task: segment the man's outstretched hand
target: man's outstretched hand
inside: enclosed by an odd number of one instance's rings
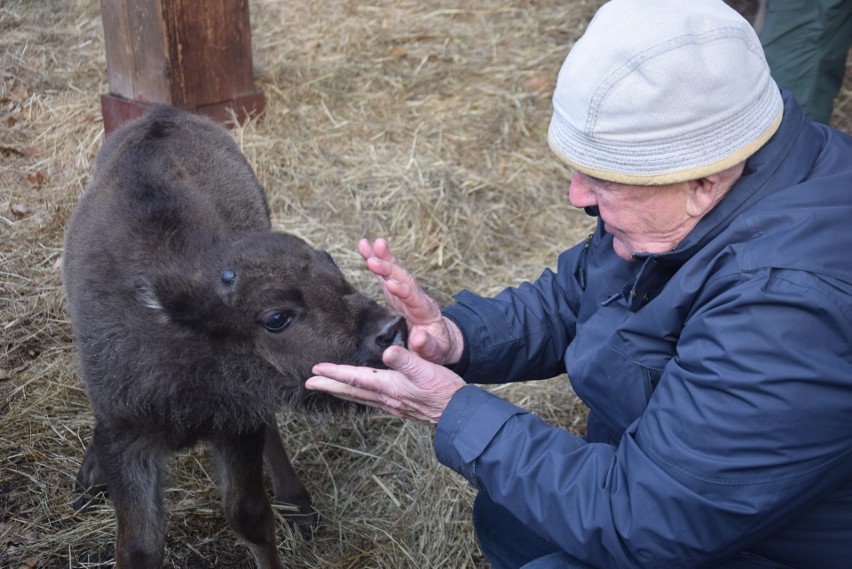
[[[424,292],[412,275],[399,264],[384,239],[377,239],[371,244],[367,239],[361,239],[358,248],[368,267],[376,276],[383,288],[383,294],[388,307],[402,315],[407,321],[409,331],[408,347],[423,358],[431,362],[444,365],[458,363],[463,349],[463,337],[456,324],[443,316],[439,304]]]
[[[308,379],[305,386],[309,389],[323,391],[344,399],[381,409],[393,415],[436,425],[453,395],[465,384],[464,380],[447,368],[423,359],[415,353],[399,346],[392,346],[384,352],[383,361],[390,369],[385,370],[325,363],[317,364],[313,369],[315,376]]]

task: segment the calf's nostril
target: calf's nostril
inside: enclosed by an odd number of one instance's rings
[[[392,345],[396,345],[405,346],[407,332],[406,321],[400,316],[397,317],[385,324],[385,325],[376,337],[376,344],[379,349],[383,351]]]

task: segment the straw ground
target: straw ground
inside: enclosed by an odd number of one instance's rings
[[[275,225],[331,252],[354,283],[378,299],[381,292],[354,252],[358,238],[384,236],[427,290],[443,303],[463,287],[486,295],[537,276],[563,248],[585,236],[591,220],[565,203],[569,172],[550,155],[545,142],[552,90],[561,60],[585,26],[600,0],[340,1],[283,2],[251,0],[256,78],[269,103],[265,120],[232,131],[268,192]],[[0,441],[0,566],[14,568],[111,567],[114,520],[108,502],[75,512],[73,482],[91,427],[91,416],[78,375],[60,283],[61,244],[66,221],[91,172],[93,157],[104,139],[97,97],[107,89],[98,0],[1,0],[0,7]],[[359,568],[487,568],[476,547],[469,522],[473,494],[461,478],[434,461],[429,429],[378,414],[365,419],[300,417],[281,413],[279,421],[295,465],[313,493],[323,524],[313,540],[306,541],[279,522],[280,552],[288,567]],[[203,447],[176,457],[168,480],[168,567],[253,567],[245,550],[226,528]],[[563,377],[536,384],[494,388],[497,393],[568,429],[582,433],[586,412]],[[834,126],[851,131],[852,93],[847,82],[834,114]],[[737,6],[752,11],[750,1]]]

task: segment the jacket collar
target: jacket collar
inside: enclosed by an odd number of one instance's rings
[[[742,176],[715,208],[708,213],[673,251],[662,253],[641,253],[634,256],[637,262],[653,260],[655,264],[681,266],[702,247],[726,228],[734,217],[752,204],[781,187],[787,186],[807,176],[823,147],[825,138],[805,116],[803,111],[790,92],[782,89],[781,93],[784,101],[784,112],[781,124],[776,132],[764,146],[748,159]],[[795,157],[790,157],[792,149],[796,148]]]
[[[804,179],[811,170],[825,143],[825,137],[805,116],[801,108],[790,93],[782,90],[784,102],[784,115],[778,130],[762,148],[748,159],[741,177],[719,204],[704,217],[679,245],[675,250],[664,253],[641,253],[634,255],[638,269],[615,298],[622,298],[631,311],[636,311],[649,301],[668,281],[676,271],[710,241],[724,231],[736,216],[752,204],[775,191]],[[795,156],[790,155],[795,147]]]

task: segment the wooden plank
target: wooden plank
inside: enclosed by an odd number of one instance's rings
[[[169,74],[171,69],[166,50],[165,27],[162,20],[162,9],[161,0],[101,0],[110,93],[130,99],[151,102],[171,102]]]
[[[233,109],[242,123],[247,117],[260,115],[265,108],[265,97],[254,85],[248,0],[101,0],[110,93],[101,98],[106,133],[156,104],[174,105],[212,116],[222,122],[229,120]]]
[[[132,98],[133,93],[132,78],[133,63],[127,30],[126,4],[119,0],[101,0],[101,13],[104,32],[104,38],[109,88],[111,93],[122,96]]]
[[[195,0],[164,0],[164,16],[169,46],[169,58],[173,74],[171,93],[173,101],[177,104],[210,104],[254,93],[248,0],[206,0],[202,3]]]

